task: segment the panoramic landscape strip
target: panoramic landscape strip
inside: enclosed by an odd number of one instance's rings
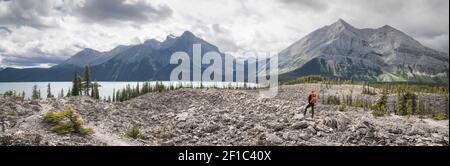
[[[448,1],[428,2],[417,0],[392,5],[396,8],[384,9],[384,1],[367,3],[339,0],[355,6],[345,6],[327,1],[298,1],[273,0],[264,2],[254,1],[203,2],[190,5],[180,1],[113,0],[65,1],[47,1],[7,0],[0,3],[0,145],[5,146],[274,146],[449,146],[449,103]],[[411,9],[420,9],[421,17]],[[188,157],[188,151],[183,151],[181,157]],[[382,15],[381,9],[391,15]]]

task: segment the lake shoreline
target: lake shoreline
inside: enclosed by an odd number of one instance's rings
[[[228,88],[229,85],[233,88],[246,87],[258,87],[259,85],[254,83],[234,82],[185,82],[159,81],[155,81],[121,82],[117,81],[105,82],[99,82],[91,81],[100,84],[99,90],[99,94],[101,99],[106,99],[113,96],[113,92],[124,88],[128,85],[132,86],[136,86],[138,83],[142,88],[142,84],[148,82],[151,86],[155,86],[157,83],[161,83],[167,87],[172,86],[176,86],[180,85],[182,86],[203,87],[207,87]],[[14,91],[18,94],[24,92],[25,92],[25,99],[31,98],[33,86],[36,84],[39,91],[40,89],[42,98],[46,98],[47,87],[49,83],[50,83],[51,87],[51,91],[53,95],[58,96],[61,92],[61,88],[64,93],[65,97],[68,90],[72,88],[72,82],[6,82],[0,82],[0,95],[8,91]]]

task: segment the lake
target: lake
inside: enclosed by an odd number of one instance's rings
[[[35,84],[41,92],[41,97],[45,99],[47,94],[47,85],[50,83],[51,89],[52,94],[57,98],[59,93],[60,95],[61,89],[64,91],[64,95],[66,95],[68,90],[72,87],[72,82],[4,82],[0,82],[0,95],[10,90],[15,91],[18,95],[25,91],[25,98],[31,98],[32,89]],[[253,83],[254,84],[250,83],[244,84],[245,83],[227,82],[178,82],[162,81],[162,83],[167,86],[173,85],[175,86],[180,85],[186,86],[191,85],[195,87],[200,87],[201,83],[205,87],[211,87],[226,88],[230,86],[233,87],[245,87],[243,86],[252,87],[258,87],[258,85]],[[112,96],[114,88],[116,91],[125,87],[128,85],[128,84],[135,87],[138,83],[141,88],[143,83],[144,82],[97,82],[102,86],[99,89],[99,94],[101,98],[108,98],[108,96]],[[157,82],[150,82],[149,81],[150,85],[155,85]]]

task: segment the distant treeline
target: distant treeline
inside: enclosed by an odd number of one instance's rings
[[[231,82],[230,84],[224,87],[219,87],[215,85],[208,87],[204,86],[201,82],[199,87],[196,87],[191,83],[184,84],[180,83],[171,83],[168,85],[164,85],[161,81],[157,81],[154,85],[148,82],[144,82],[141,86],[138,82],[135,87],[129,84],[125,87],[116,91],[114,88],[112,97],[109,96],[108,98],[103,100],[110,102],[121,102],[126,101],[139,96],[149,93],[159,93],[161,92],[175,90],[183,88],[196,88],[200,89],[207,88],[214,88],[212,89],[221,88],[238,90],[252,90],[257,88],[258,87],[253,87],[247,86],[247,83],[244,83],[244,86],[240,87],[241,86],[232,86]]]
[[[389,93],[398,93],[408,91],[408,92],[429,93],[448,94],[449,92],[448,84],[445,83],[441,84],[424,83],[410,82],[367,82],[359,81],[328,77],[317,75],[306,76],[297,78],[297,79],[282,83],[284,85],[288,85],[308,83],[318,83],[326,85],[339,85],[343,84],[360,85],[369,86],[375,88],[382,89],[380,90],[385,90]]]
[[[328,88],[332,85],[341,85],[345,84],[354,85],[362,85],[362,95],[378,95],[378,99],[376,101],[372,101],[362,96],[354,96],[352,90],[349,94],[343,95],[322,95],[321,104],[330,105],[338,105],[339,107],[338,111],[346,111],[347,107],[359,107],[365,110],[372,110],[373,116],[383,116],[389,114],[388,107],[388,95],[392,94],[396,95],[396,99],[394,103],[394,114],[403,116],[418,115],[421,117],[430,117],[437,120],[449,119],[448,110],[449,109],[448,102],[448,85],[444,84],[429,84],[419,83],[397,82],[366,82],[327,77],[315,75],[301,77],[295,80],[284,83],[284,85],[300,84],[305,83],[317,83],[322,85],[326,88]],[[419,100],[418,93],[433,93],[442,96],[442,101],[435,101],[441,103],[443,103],[446,110],[439,111],[435,106],[426,106],[424,101]]]

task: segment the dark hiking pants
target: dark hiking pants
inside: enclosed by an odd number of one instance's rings
[[[312,115],[312,119],[314,116],[314,104],[313,103],[309,103],[305,108],[304,112],[304,116],[306,116],[307,109],[311,107],[312,109],[311,111]]]

